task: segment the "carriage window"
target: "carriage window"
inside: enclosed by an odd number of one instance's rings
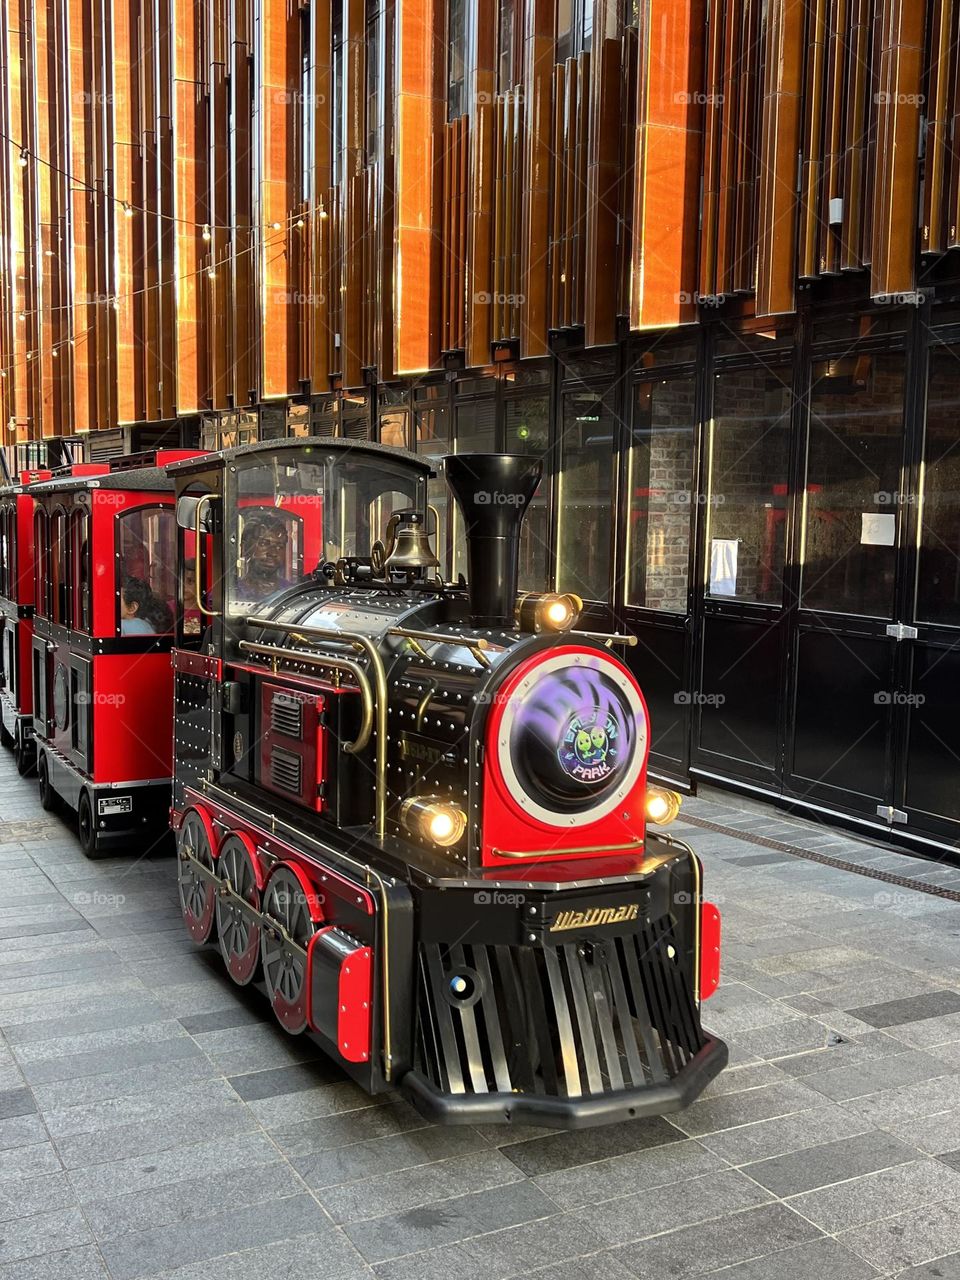
[[[120,635],[139,636],[172,633],[174,625],[176,550],[175,514],[172,507],[141,507],[126,512],[117,518],[118,618]]]
[[[9,504],[4,506],[0,515],[0,587],[0,594],[7,598],[14,599],[16,594],[15,539],[15,506]]]
[[[322,562],[346,556],[369,557],[374,541],[385,539],[390,518],[399,509],[424,509],[424,483],[403,466],[387,464],[381,457],[374,462],[348,452],[325,454],[308,445],[301,451],[284,451],[264,462],[261,454],[247,467],[238,468],[236,501],[225,505],[232,518],[226,533],[227,556],[228,612],[234,616],[250,613],[264,599],[310,576]]]
[[[49,610],[48,591],[48,534],[49,530],[47,514],[38,507],[34,514],[34,573],[35,609],[40,615],[46,616]]]
[[[72,605],[73,611],[72,624],[74,628],[85,631],[90,631],[90,553],[88,532],[89,528],[89,517],[85,510],[77,509],[70,516],[70,532],[72,575]]]
[[[69,625],[71,620],[70,607],[70,546],[67,534],[66,513],[59,508],[52,515],[50,526],[50,553],[51,617],[55,623]]]

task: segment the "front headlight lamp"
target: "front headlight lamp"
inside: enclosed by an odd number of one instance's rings
[[[444,848],[455,845],[463,836],[467,821],[465,813],[457,804],[438,797],[410,797],[402,804],[400,816],[401,823],[411,834]]]
[[[663,826],[668,825],[674,821],[678,815],[681,805],[681,797],[677,792],[664,788],[652,787],[647,790],[644,807],[647,819],[657,825]]]

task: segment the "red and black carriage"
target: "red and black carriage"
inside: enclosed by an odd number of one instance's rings
[[[76,812],[82,849],[90,858],[129,848],[147,849],[166,828],[170,794],[172,723],[172,675],[170,662],[177,598],[174,493],[163,464],[193,454],[175,451],[150,458],[153,464],[114,470],[105,466],[74,467],[71,473],[32,486],[35,612],[31,659],[32,717],[41,800],[48,810],[61,801]]]
[[[700,1025],[700,1003],[717,986],[720,916],[701,896],[701,863],[687,845],[647,825],[674,817],[679,800],[646,785],[648,730],[643,691],[616,653],[626,636],[575,630],[581,602],[571,596],[517,594],[519,524],[540,479],[530,458],[466,454],[444,460],[467,533],[470,583],[442,581],[427,531],[429,462],[404,452],[354,441],[307,439],[228,450],[175,464],[180,588],[176,644],[173,808],[182,912],[193,940],[217,945],[233,981],[261,986],[283,1028],[308,1035],[368,1091],[399,1087],[425,1114],[447,1122],[519,1120],[568,1128],[675,1110],[694,1098],[726,1062],[726,1048]]]
[[[50,477],[50,471],[25,471],[20,474],[19,482],[0,487],[0,614],[2,630],[0,641],[0,742],[14,751],[18,772],[23,776],[31,772],[34,762],[32,734],[32,676],[31,651],[35,597],[35,582],[33,552],[33,503],[29,490],[31,484]]]

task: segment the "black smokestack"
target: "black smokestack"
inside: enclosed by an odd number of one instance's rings
[[[522,455],[472,454],[447,455],[444,459],[446,479],[461,510],[466,530],[471,617],[475,626],[496,628],[513,626],[517,592],[520,526],[539,483],[542,469],[539,461]]]

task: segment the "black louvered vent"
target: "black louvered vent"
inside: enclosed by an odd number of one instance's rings
[[[271,782],[276,787],[299,796],[302,790],[302,759],[294,753],[274,747],[271,754],[270,769]]]
[[[705,1043],[693,996],[677,958],[679,949],[668,918],[635,932],[613,937],[591,947],[575,942],[541,948],[500,945],[422,944],[420,950],[417,1045],[417,1069],[444,1093],[518,1092],[572,1098],[665,1083],[690,1062]],[[451,977],[460,972],[474,973],[479,981],[479,998],[457,1004],[448,999]]]
[[[283,693],[275,693],[271,703],[271,729],[276,732],[292,738],[300,739],[302,735],[303,715],[303,705],[300,700]]]

